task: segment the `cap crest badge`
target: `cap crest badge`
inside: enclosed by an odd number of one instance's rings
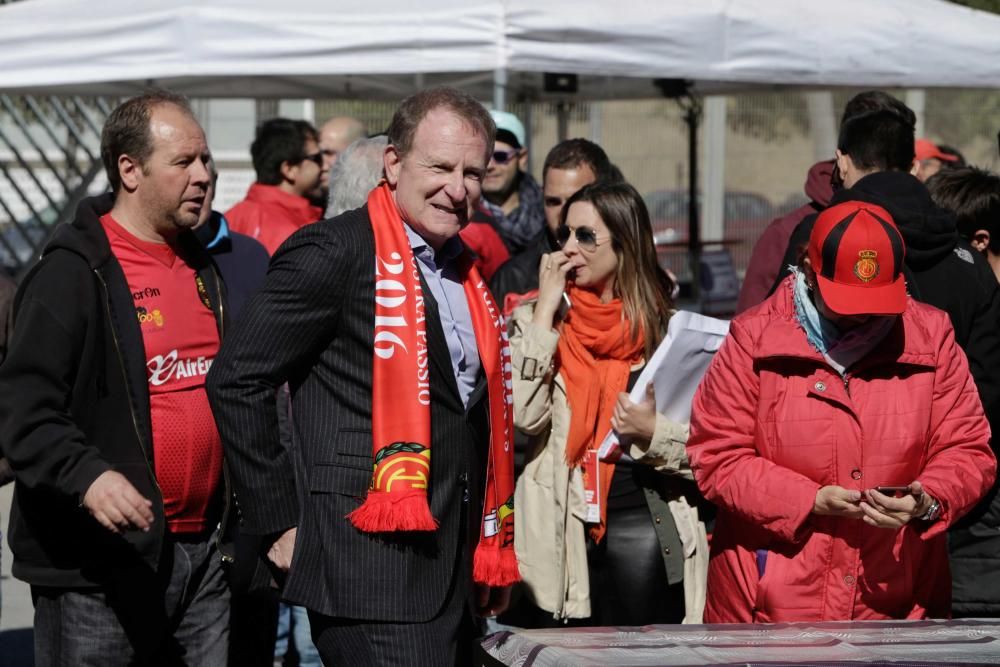
[[[854,267],[854,273],[863,283],[867,283],[873,280],[879,275],[880,269],[877,259],[877,252],[873,250],[861,250],[858,254],[859,258]]]

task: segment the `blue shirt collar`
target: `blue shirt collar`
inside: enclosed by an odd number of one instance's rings
[[[206,249],[211,249],[229,236],[229,229],[228,224],[224,216],[220,213],[213,211],[212,214],[213,216],[217,215],[219,224],[218,229],[214,237],[210,242],[206,244]]]
[[[438,266],[444,266],[459,257],[463,252],[465,247],[458,235],[448,239],[439,251],[434,252],[427,242],[406,223],[403,222],[404,228],[407,234],[410,245],[415,255],[425,255],[429,251],[434,254],[432,256],[434,263]]]

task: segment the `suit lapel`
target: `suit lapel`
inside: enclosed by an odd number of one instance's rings
[[[466,407],[466,415],[476,407],[478,403],[486,398],[487,394],[487,385],[484,372],[481,369],[477,378],[476,384],[469,396],[468,403]]]

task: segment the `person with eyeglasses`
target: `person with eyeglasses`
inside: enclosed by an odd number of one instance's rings
[[[270,256],[295,231],[322,218],[325,205],[328,168],[319,147],[317,130],[307,121],[276,118],[265,122],[258,127],[255,139],[251,146],[251,155],[257,179],[250,187],[245,199],[226,211],[225,217],[233,231],[247,235],[263,243]]]
[[[684,455],[688,428],[657,413],[653,396],[634,404],[626,394],[666,332],[674,308],[671,281],[658,265],[648,213],[639,193],[629,184],[596,182],[569,197],[556,235],[561,249],[541,256],[538,298],[514,309],[511,326],[515,426],[533,436],[525,469],[516,484],[515,501],[520,516],[515,528],[515,544],[525,591],[536,608],[533,614],[521,604],[519,623],[539,627],[561,624],[628,625],[682,622],[689,601],[694,622],[700,600],[685,600],[683,583],[685,563],[675,517],[667,500],[703,507]],[[596,451],[611,427],[632,440],[625,455],[615,463],[597,460]]]
[[[500,267],[490,282],[491,290],[497,302],[503,307],[505,315],[509,315],[527,294],[532,294],[538,290],[538,266],[542,255],[558,249],[556,234],[566,201],[581,188],[596,181],[617,182],[624,180],[620,172],[611,162],[604,150],[597,144],[583,138],[573,138],[558,143],[549,152],[544,161],[542,172],[542,185],[545,225],[524,249]]]
[[[541,189],[531,174],[526,171],[528,160],[525,127],[513,113],[494,110],[490,112],[497,127],[496,140],[482,185],[483,203],[493,220],[497,230],[512,255],[523,250],[544,227],[543,197]]]

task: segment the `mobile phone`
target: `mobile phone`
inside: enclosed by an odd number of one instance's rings
[[[571,300],[564,291],[561,296],[561,299],[557,314],[560,319],[564,319],[572,306]]]
[[[910,494],[910,486],[876,486],[875,490],[885,495],[892,497],[898,497]]]

